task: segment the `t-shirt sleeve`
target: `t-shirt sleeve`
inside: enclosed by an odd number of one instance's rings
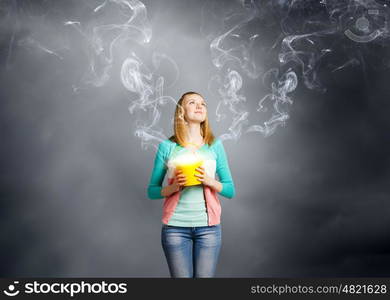
[[[161,142],[158,147],[158,149],[155,158],[152,172],[147,190],[148,197],[153,200],[165,198],[161,194],[162,187],[163,181],[167,171],[166,160],[169,147],[168,143],[164,142]]]
[[[216,142],[215,146],[215,150],[217,155],[216,166],[216,171],[220,181],[222,185],[222,190],[218,193],[221,195],[227,198],[233,198],[235,195],[235,188],[228,163],[228,161],[222,141],[218,139]]]

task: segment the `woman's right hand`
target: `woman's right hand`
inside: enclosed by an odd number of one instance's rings
[[[186,177],[182,172],[181,170],[175,170],[175,177],[173,182],[172,185],[174,192],[176,192],[180,190],[180,188],[184,186],[186,182]]]

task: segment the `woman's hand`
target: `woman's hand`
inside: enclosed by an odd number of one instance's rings
[[[212,188],[218,191],[219,193],[222,189],[222,184],[213,178],[207,175],[203,166],[199,166],[201,167],[196,168],[196,172],[197,171],[201,174],[195,174],[195,175],[199,181],[203,182],[201,183]]]
[[[171,184],[173,189],[173,192],[176,192],[180,190],[182,186],[184,186],[186,182],[186,177],[182,172],[181,170],[175,170],[175,177],[173,183]]]

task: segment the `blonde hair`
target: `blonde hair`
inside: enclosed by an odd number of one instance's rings
[[[185,96],[193,94],[200,95],[203,99],[203,97],[200,93],[190,91],[183,94],[177,103],[174,116],[174,134],[168,139],[184,147],[186,143],[186,136],[187,128],[185,124],[184,115],[185,112],[182,104],[185,98]],[[208,115],[206,115],[206,119],[200,125],[201,130],[201,134],[205,143],[210,145],[214,142],[215,138],[210,127],[208,119]]]

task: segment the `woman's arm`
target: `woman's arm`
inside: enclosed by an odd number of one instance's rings
[[[169,196],[175,192],[177,192],[179,189],[177,185],[173,184],[169,185],[166,185],[163,189],[162,187],[161,193],[164,197],[168,197]]]
[[[167,155],[168,145],[162,141],[159,145],[154,162],[153,170],[150,179],[149,184],[147,190],[148,197],[153,200],[156,199],[161,199],[166,196],[161,193],[163,192],[162,184],[167,171],[167,166],[166,168],[165,160]]]
[[[155,159],[152,173],[148,187],[148,197],[153,200],[155,199],[159,199],[170,196],[172,194],[180,190],[181,186],[184,185],[186,180],[184,175],[180,172],[175,174],[175,178],[172,183],[162,187],[162,184],[167,171],[166,162],[169,152],[169,145],[163,142],[159,144],[159,145]]]
[[[210,187],[215,190],[219,193],[222,191],[223,187],[222,183],[215,179],[214,178],[210,186]]]
[[[216,142],[215,148],[217,156],[216,167],[216,171],[219,178],[220,182],[217,181],[216,185],[221,184],[222,187],[220,191],[218,191],[221,195],[227,198],[233,198],[235,195],[235,188],[233,180],[231,174],[229,166],[227,157],[221,139]]]
[[[235,195],[235,190],[234,185],[230,171],[225,151],[221,141],[219,139],[215,145],[215,150],[217,155],[216,166],[216,171],[220,181],[217,180],[207,175],[203,166],[196,169],[200,174],[195,174],[199,181],[215,190],[223,196],[229,198],[233,198]]]

